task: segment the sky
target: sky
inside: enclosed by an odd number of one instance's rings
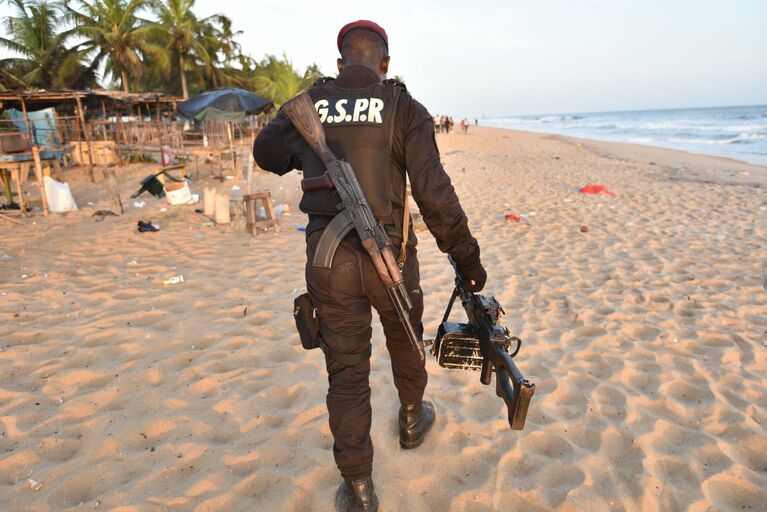
[[[473,118],[513,115],[767,104],[767,0],[504,0],[420,1],[388,0],[375,3],[350,0],[323,1],[289,0],[198,0],[195,9],[200,16],[221,12],[233,19],[235,29],[243,31],[239,39],[245,51],[258,60],[266,54],[286,54],[299,69],[316,62],[326,75],[336,75],[336,37],[341,25],[359,19],[372,19],[387,29],[391,58],[389,74],[403,77],[411,94],[433,113]],[[0,15],[7,15],[10,7],[2,5]]]

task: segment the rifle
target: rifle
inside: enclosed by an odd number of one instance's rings
[[[465,290],[465,283],[458,274],[456,264],[452,257],[447,256],[456,271],[455,288],[444,315],[431,351],[436,357],[440,366],[454,369],[481,370],[480,380],[485,386],[492,382],[492,371],[496,371],[496,394],[503,399],[507,406],[510,427],[514,430],[523,430],[529,405],[535,390],[535,385],[524,378],[512,359],[521,349],[521,339],[511,336],[507,328],[498,324],[505,312],[495,297],[487,297]],[[454,302],[458,296],[468,316],[469,324],[447,322]],[[509,354],[509,349],[513,341],[517,344],[513,353]]]
[[[323,231],[313,261],[314,267],[331,268],[333,257],[338,246],[351,229],[355,229],[379,276],[387,289],[391,301],[413,347],[420,355],[421,361],[425,359],[424,344],[417,336],[407,313],[413,306],[404,284],[404,279],[396,260],[386,232],[375,217],[350,164],[336,157],[327,144],[324,129],[313,103],[308,93],[301,93],[282,106],[288,118],[310,147],[326,166],[326,173],[321,177],[302,180],[302,190],[307,191],[334,187],[342,201],[340,211]]]

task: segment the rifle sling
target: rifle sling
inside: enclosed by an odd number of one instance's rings
[[[396,260],[401,269],[404,265],[406,258],[406,247],[408,242],[410,226],[409,201],[407,190],[407,184],[405,188],[404,205],[404,209],[402,225],[402,240],[399,257]]]

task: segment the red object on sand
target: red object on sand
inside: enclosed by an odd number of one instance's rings
[[[584,187],[579,190],[580,193],[591,194],[603,194],[614,195],[614,193],[608,190],[604,185],[600,184],[594,185],[588,185]]]
[[[514,214],[507,214],[505,217],[506,221],[511,222],[520,222],[522,219],[518,216]]]

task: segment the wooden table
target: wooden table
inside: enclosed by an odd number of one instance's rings
[[[43,176],[52,174],[49,168],[53,167],[55,175],[60,178],[61,174],[59,159],[63,154],[59,152],[40,151],[37,146],[32,146],[31,151],[22,153],[0,154],[0,172],[10,173],[12,179],[15,183],[21,215],[26,215],[26,204],[23,191],[23,187],[28,175],[30,166],[34,165],[35,176],[40,189],[41,198],[44,215],[48,215],[49,211]],[[12,197],[10,190],[6,190],[7,196]],[[5,214],[14,210],[5,210]],[[44,173],[44,165],[48,172]],[[7,184],[6,180],[2,181]]]

